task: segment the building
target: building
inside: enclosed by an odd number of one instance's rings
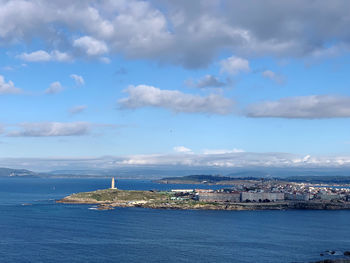
[[[223,192],[217,193],[203,192],[199,192],[197,196],[199,201],[208,202],[240,202],[240,194],[239,192],[227,193]]]
[[[242,192],[241,195],[241,201],[244,202],[268,202],[281,201],[285,199],[285,194],[283,193],[278,193],[260,192]]]
[[[343,195],[334,194],[324,193],[326,192],[321,192],[316,195],[316,199],[319,199],[325,201],[329,201],[342,199]]]
[[[308,193],[285,193],[285,199],[287,200],[304,201],[309,201],[311,199],[311,195]]]
[[[112,177],[111,182],[111,189],[117,189],[115,186],[115,179],[116,178]]]

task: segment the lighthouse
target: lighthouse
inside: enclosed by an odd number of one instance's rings
[[[111,182],[111,189],[117,189],[115,186],[115,179],[116,178],[112,177]]]

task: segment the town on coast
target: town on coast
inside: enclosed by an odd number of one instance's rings
[[[98,204],[100,209],[110,209],[116,207],[135,207],[156,208],[179,209],[198,209],[221,210],[259,210],[272,209],[276,210],[293,209],[350,209],[350,186],[323,185],[301,182],[290,182],[279,180],[266,180],[262,179],[258,180],[235,180],[219,189],[201,189],[198,185],[198,188],[174,189],[167,191],[158,191],[154,190],[142,191],[120,190],[115,187],[115,179],[112,178],[110,189],[100,190],[83,193],[73,194],[58,201],[64,203],[79,203]],[[168,183],[173,181],[164,179],[157,182],[164,183]],[[199,183],[208,183],[206,180]]]

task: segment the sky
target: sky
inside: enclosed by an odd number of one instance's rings
[[[122,0],[88,1],[0,0],[0,165],[40,170],[44,159],[53,165],[44,169],[70,167],[72,163],[84,161],[87,167],[114,167],[132,165],[174,165],[228,167],[261,166],[350,166],[350,74],[350,2],[346,0],[294,1],[266,0],[262,1],[184,0],[171,1],[167,0]]]

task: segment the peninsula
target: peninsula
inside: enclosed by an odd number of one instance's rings
[[[350,189],[319,187],[306,185],[299,183],[286,183],[282,185],[276,182],[263,182],[256,185],[249,182],[248,186],[239,185],[217,190],[207,189],[173,189],[169,191],[156,191],[152,190],[148,191],[122,190],[114,188],[114,179],[112,179],[112,187],[108,189],[73,194],[62,199],[56,202],[62,203],[81,204],[94,204],[98,205],[98,209],[112,209],[116,207],[139,207],[159,209],[195,209],[218,210],[276,210],[299,209],[328,210],[350,209]]]

